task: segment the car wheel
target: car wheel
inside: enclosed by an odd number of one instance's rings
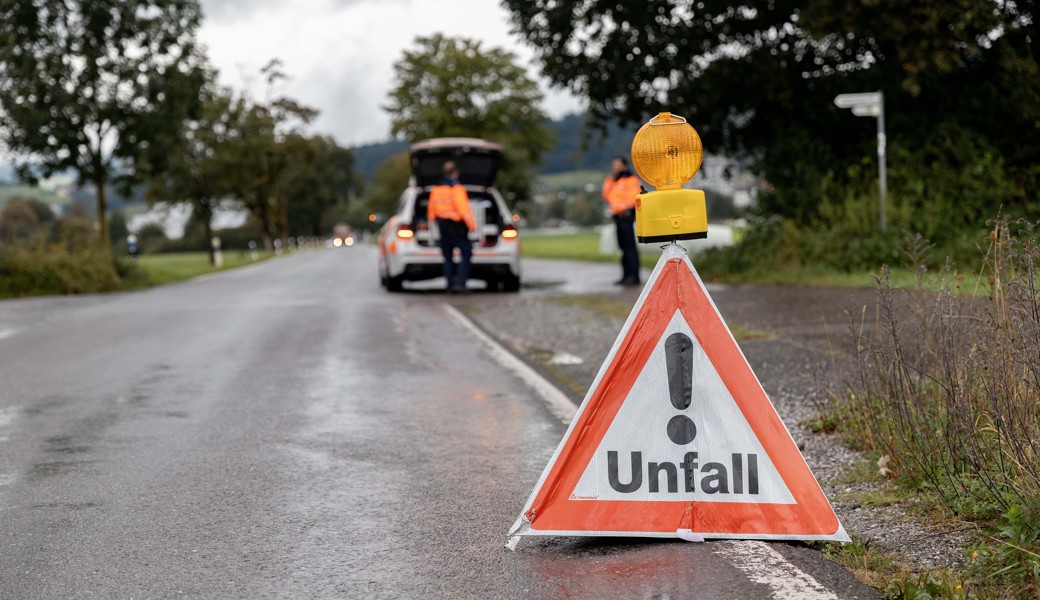
[[[391,292],[399,292],[403,290],[403,277],[399,276],[395,277],[388,277],[386,280],[386,289]]]
[[[509,275],[501,280],[501,290],[507,292],[518,292],[521,287],[520,277],[515,275]]]

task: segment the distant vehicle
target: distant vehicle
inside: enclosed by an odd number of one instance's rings
[[[348,225],[342,224],[336,224],[333,229],[333,236],[332,243],[334,247],[348,246],[348,247],[353,245],[355,240]]]
[[[396,212],[386,223],[377,241],[381,282],[386,289],[393,292],[401,290],[405,281],[427,280],[443,276],[438,226],[427,221],[427,206],[430,189],[441,181],[443,164],[451,159],[459,166],[460,181],[466,188],[478,227],[469,234],[473,244],[470,278],[485,281],[489,289],[513,292],[520,290],[521,282],[519,233],[514,224],[514,216],[499,193],[493,186],[502,155],[502,146],[475,138],[437,138],[415,143],[410,147],[412,176],[409,187],[403,192]]]

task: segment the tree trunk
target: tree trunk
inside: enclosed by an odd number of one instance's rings
[[[262,238],[265,250],[270,253],[274,251],[273,236],[271,230],[271,221],[267,205],[264,205],[259,212],[261,237]]]
[[[99,236],[102,249],[107,253],[111,254],[111,242],[109,235],[107,217],[106,192],[105,194],[106,174],[105,167],[100,154],[96,154],[93,159],[94,173],[94,182],[97,188],[96,192],[99,229]]]

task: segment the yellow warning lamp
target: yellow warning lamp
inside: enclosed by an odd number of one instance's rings
[[[695,176],[702,162],[703,148],[698,134],[685,118],[664,111],[642,126],[633,139],[631,152],[633,166],[641,178],[655,187],[656,191],[643,193],[637,197],[635,206],[637,239],[642,243],[707,238],[707,219],[704,191],[682,189],[683,185]]]

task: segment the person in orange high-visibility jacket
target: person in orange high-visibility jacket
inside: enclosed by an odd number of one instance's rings
[[[611,214],[615,222],[617,240],[621,253],[622,277],[614,284],[627,285],[640,285],[639,267],[640,269],[639,257],[634,228],[635,222],[635,201],[640,192],[641,182],[632,173],[625,158],[614,157],[611,172],[604,181],[602,191],[604,200],[608,203]]]
[[[431,188],[427,212],[430,223],[436,222],[440,232],[440,246],[443,257],[443,268],[447,289],[451,293],[465,292],[471,263],[472,246],[467,233],[476,229],[476,222],[471,209],[467,192],[459,180],[459,169],[454,162],[449,161],[444,164],[443,170],[444,176],[441,183]],[[456,270],[453,260],[454,248],[460,249],[461,260]]]

